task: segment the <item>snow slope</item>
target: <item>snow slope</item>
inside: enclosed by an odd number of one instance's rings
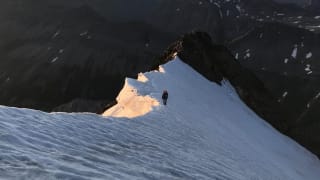
[[[105,117],[92,114],[75,114],[55,113],[49,114],[38,111],[4,107],[0,107],[0,179],[212,179],[233,180],[264,179],[268,180],[299,179],[320,179],[320,162],[315,156],[293,141],[279,133],[249,109],[239,98],[229,83],[225,81],[221,87],[207,80],[177,58],[164,65],[157,71],[140,74],[138,80],[127,79],[124,88],[118,96],[119,103],[104,114],[109,116]],[[163,106],[160,101],[162,89],[167,89],[169,93],[168,106]],[[138,109],[142,104],[143,110]],[[135,117],[129,119],[124,116]]]

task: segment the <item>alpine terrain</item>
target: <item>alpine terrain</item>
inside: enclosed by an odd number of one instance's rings
[[[320,83],[320,0],[89,0],[2,0],[0,6],[0,179],[219,179],[281,179],[320,179]]]
[[[173,57],[174,59],[163,65],[157,70],[139,75],[137,80],[126,78],[124,86],[117,98],[118,103],[104,113],[104,117],[94,114],[84,114],[46,113],[34,110],[0,107],[0,143],[1,149],[0,160],[0,179],[6,179],[163,179],[228,179],[232,180],[263,179],[302,179],[315,180],[320,177],[320,162],[318,158],[289,138],[281,134],[259,117],[241,101],[231,84],[225,79],[219,84],[209,81],[186,64],[177,57]],[[167,88],[169,95],[168,103],[165,107],[161,101],[162,88]]]

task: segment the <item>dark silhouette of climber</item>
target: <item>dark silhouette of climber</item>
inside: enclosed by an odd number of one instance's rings
[[[163,104],[166,105],[167,104],[168,94],[167,90],[164,90],[162,96]]]

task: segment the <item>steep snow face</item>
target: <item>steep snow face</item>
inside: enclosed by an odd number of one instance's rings
[[[234,180],[261,179],[320,179],[320,163],[317,158],[295,142],[279,133],[249,109],[239,98],[230,84],[226,80],[221,87],[207,80],[177,58],[162,66],[156,71],[140,74],[138,80],[127,79],[125,86],[118,97],[119,103],[104,117],[92,114],[75,114],[55,113],[49,114],[38,111],[14,108],[0,107],[0,179],[154,179],[230,179]],[[161,100],[162,89],[168,89],[169,97],[167,106],[162,105]],[[135,118],[124,118],[127,113]],[[142,106],[143,112],[137,109]]]

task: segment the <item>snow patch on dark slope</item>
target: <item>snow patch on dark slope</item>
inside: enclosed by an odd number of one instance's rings
[[[279,133],[259,117],[242,102],[233,88],[228,81],[223,81],[221,86],[206,79],[177,58],[161,66],[159,71],[154,71],[142,74],[138,80],[127,80],[135,94],[130,98],[143,97],[148,97],[158,101],[147,114],[132,119],[109,117],[104,118],[94,114],[83,114],[47,113],[24,109],[0,107],[0,145],[2,150],[0,156],[0,179],[109,179],[244,179],[316,179],[320,176],[320,163],[318,158],[293,141]],[[167,106],[160,105],[161,88],[167,88],[169,92],[169,100]],[[122,91],[119,95],[120,101],[128,99],[122,96]],[[133,108],[134,104],[128,104],[123,108]]]

